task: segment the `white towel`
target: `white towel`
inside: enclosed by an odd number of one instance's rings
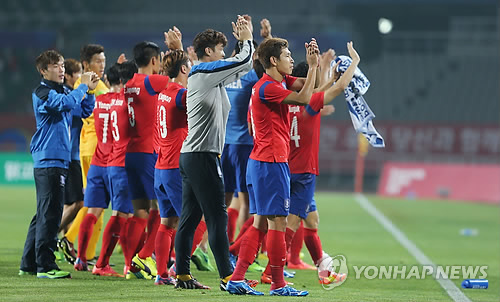
[[[372,121],[375,116],[363,97],[370,85],[369,81],[359,68],[356,68],[353,78],[344,92],[346,100],[353,126],[357,133],[362,133],[373,147],[385,147],[384,139],[377,131],[374,126]],[[352,62],[351,58],[347,56],[338,56],[335,60],[331,62],[331,69],[335,65],[337,61],[341,61],[336,70],[341,73],[345,72]]]

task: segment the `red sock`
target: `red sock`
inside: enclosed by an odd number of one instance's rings
[[[285,232],[274,230],[269,230],[267,234],[267,241],[268,253],[269,261],[271,269],[272,281],[271,290],[272,290],[286,286],[284,278],[284,269],[286,254]]]
[[[266,233],[264,240],[263,238],[262,244],[260,248],[261,253],[267,253],[267,235]]]
[[[160,224],[160,218],[158,210],[150,210],[149,216],[147,224],[147,238],[145,241],[144,245],[138,254],[141,259],[144,259],[148,257],[151,257],[153,252],[155,248],[155,243],[157,231]]]
[[[138,254],[143,247],[147,237],[147,234],[146,227],[141,235],[139,242],[134,252],[134,255]]]
[[[135,216],[130,218],[127,234],[127,242],[128,248],[130,252],[129,255],[130,258],[125,262],[130,264],[135,254],[143,236],[145,228],[148,220],[141,218]]]
[[[85,262],[87,261],[86,257],[86,253],[89,241],[92,235],[94,226],[98,218],[93,214],[87,213],[80,225],[79,233],[78,238],[78,256],[81,260]]]
[[[285,236],[286,250],[287,254],[291,246],[292,241],[295,235],[295,233],[292,229],[288,228],[286,228]]]
[[[103,233],[102,244],[100,255],[96,265],[98,268],[102,268],[109,264],[109,260],[118,241],[120,237],[120,232],[122,227],[125,223],[126,219],[118,216],[111,216],[109,220]]]
[[[206,225],[205,221],[200,221],[200,222],[196,230],[194,235],[192,248],[191,255],[193,254],[197,247],[200,242],[202,241],[203,237],[204,234],[207,228],[206,229]]]
[[[302,249],[304,238],[304,229],[302,221],[301,224],[299,228],[295,233],[295,235],[292,240],[290,248],[288,261],[295,264],[300,262],[300,253]]]
[[[286,228],[285,237],[286,250],[287,252],[289,248],[292,240],[294,236],[295,232],[289,228]],[[264,272],[263,273],[268,275],[272,274],[271,265],[271,261],[268,261],[267,265]]]
[[[314,263],[317,264],[318,260],[320,260],[323,255],[322,246],[320,239],[317,233],[317,229],[312,229],[304,228],[304,241]]]
[[[127,260],[132,259],[133,256],[130,256],[131,252],[129,248],[128,247],[128,230],[131,219],[132,218],[127,218],[124,224],[121,229],[120,234],[120,242],[122,249],[124,257],[125,264],[126,266],[130,266],[130,262]]]
[[[228,208],[227,212],[228,216],[228,219],[227,230],[229,242],[233,242],[236,228],[236,223],[239,213],[239,211],[235,209],[231,208]]]
[[[254,219],[254,218],[252,215],[243,225],[235,241],[236,241],[242,237],[248,229],[249,228],[253,225]]]
[[[241,245],[241,247],[237,263],[231,279],[233,281],[239,281],[244,280],[246,271],[247,271],[249,265],[254,261],[258,251],[259,246],[264,237],[265,233],[256,228],[252,226],[248,230],[244,236]]]
[[[155,242],[156,259],[157,269],[159,275],[164,278],[168,277],[167,266],[169,259],[171,240],[172,234],[173,236],[174,229],[165,225],[161,224],[160,225],[157,232],[157,236]]]
[[[175,242],[176,230],[174,229],[171,239],[170,256],[170,258],[175,260],[176,255],[175,254]]]

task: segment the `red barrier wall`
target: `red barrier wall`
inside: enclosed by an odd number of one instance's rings
[[[500,203],[500,165],[437,164],[387,162],[384,166],[378,190],[378,194],[382,196],[395,197],[441,199],[459,200],[492,203]]]

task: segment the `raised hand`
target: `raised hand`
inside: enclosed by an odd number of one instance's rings
[[[261,28],[260,31],[261,38],[267,39],[272,38],[271,29],[271,25],[269,20],[265,18],[260,21]]]
[[[252,33],[253,35],[253,30],[252,17],[247,14],[246,14],[242,16],[248,23],[250,30]]]
[[[121,64],[127,61],[127,59],[124,53],[121,53],[117,60],[118,65],[119,64]]]
[[[81,75],[81,83],[86,85],[90,87],[90,85],[92,82],[92,73],[94,72],[86,72]]]
[[[245,18],[239,15],[237,20],[236,23],[232,22],[233,31],[233,35],[236,39],[240,41],[251,40],[253,39],[253,35],[249,27],[248,22]]]
[[[306,53],[306,60],[309,66],[312,67],[318,67],[319,61],[319,48],[315,39],[313,37],[309,43],[305,43]]]
[[[177,49],[181,49],[183,48],[182,41],[182,34],[179,29],[175,26],[173,28],[168,30],[168,32],[164,32],[164,36],[165,40],[164,42],[169,49],[173,50]]]
[[[347,43],[347,47],[349,55],[353,61],[354,62],[358,63],[360,62],[360,58],[358,54],[354,48],[353,46],[353,42],[351,41]]]

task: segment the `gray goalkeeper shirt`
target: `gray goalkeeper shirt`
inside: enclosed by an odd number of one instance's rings
[[[188,79],[186,104],[187,110],[188,134],[182,146],[181,153],[194,152],[211,152],[221,154],[223,149],[227,119],[231,106],[224,86],[237,80],[251,70],[253,49],[252,41],[248,40],[244,41],[240,53],[233,57],[212,62],[201,62],[197,65],[193,66]]]

